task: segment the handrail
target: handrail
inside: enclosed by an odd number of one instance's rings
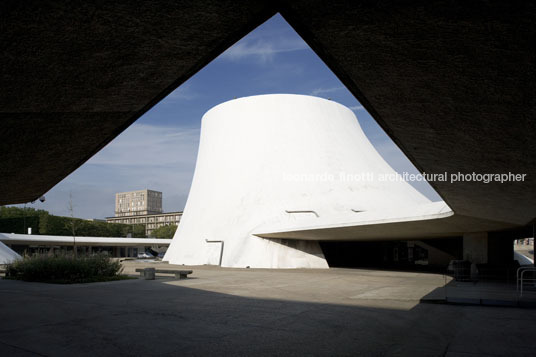
[[[536,271],[536,267],[532,267],[533,270],[530,270],[531,268],[526,269],[521,272],[520,287],[520,297],[522,297],[523,291],[523,276],[525,272],[530,271]],[[536,281],[536,279],[534,278],[530,279],[527,279],[527,281]]]
[[[219,262],[219,266],[221,266],[222,262],[224,246],[224,241],[222,240],[211,240],[205,239],[206,243],[221,243],[220,255]]]
[[[290,210],[285,210],[285,212],[290,214],[291,213],[312,213],[317,217],[319,217],[318,213],[316,211],[310,210],[296,210],[288,211]]]
[[[519,289],[520,273],[521,270],[529,270],[536,271],[536,267],[532,266],[521,266],[523,267],[519,267],[516,272],[516,291],[520,290]]]

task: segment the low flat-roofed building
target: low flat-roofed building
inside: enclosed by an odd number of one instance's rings
[[[81,254],[88,254],[100,252],[106,252],[113,257],[135,257],[142,252],[151,251],[155,254],[165,251],[171,242],[171,239],[137,238],[121,237],[106,237],[64,236],[29,234],[0,233],[0,241],[14,251],[22,255],[29,254],[47,252],[49,253],[71,251],[75,248]]]

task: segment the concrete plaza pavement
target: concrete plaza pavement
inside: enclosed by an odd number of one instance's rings
[[[514,250],[524,255],[533,260],[534,260],[534,246],[532,245],[514,245]]]
[[[536,327],[536,310],[513,308],[419,304],[420,299],[444,284],[444,276],[432,274],[349,269],[310,270],[229,269],[213,267],[180,267],[194,270],[192,278],[181,280],[161,277],[153,281],[139,279],[93,284],[57,285],[0,280],[0,354],[4,356],[74,356],[150,355],[171,356],[196,356],[219,355],[238,356],[293,355],[344,356],[482,356],[533,356],[533,332]],[[126,273],[133,273],[137,267],[154,266],[160,268],[173,267],[163,263],[128,261],[124,263]]]

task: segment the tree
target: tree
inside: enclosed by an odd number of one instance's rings
[[[177,225],[173,224],[169,225],[166,225],[158,228],[153,231],[151,235],[155,238],[167,238],[171,239],[174,235],[177,228]]]
[[[38,210],[30,207],[26,207],[22,208],[23,207],[4,206],[0,206],[0,218],[21,218],[26,217],[37,216],[41,213],[46,211],[40,209]]]
[[[146,230],[145,225],[141,224],[135,224],[130,226],[131,228],[132,237],[137,238],[146,238]]]
[[[135,238],[145,238],[145,225],[141,224],[132,224],[112,223],[97,221],[91,221],[78,218],[74,218],[74,206],[71,197],[68,203],[69,217],[56,216],[51,214],[45,210],[29,208],[0,206],[0,232],[26,234],[26,227],[32,227],[33,234],[67,236],[75,236],[73,239],[73,245],[77,235],[79,237],[87,236],[92,237],[126,237],[129,233]]]
[[[68,223],[69,223],[71,231],[73,238],[73,248],[74,256],[76,259],[77,255],[76,238],[75,232],[76,234],[76,221],[77,221],[74,216],[74,209],[72,196],[72,192],[70,192],[69,195],[69,201],[68,208],[70,212],[71,218]]]

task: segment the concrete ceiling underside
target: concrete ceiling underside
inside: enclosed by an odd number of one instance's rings
[[[431,182],[434,188],[457,214],[512,225],[525,225],[536,218],[536,112],[535,108],[536,6],[532,1],[424,1],[402,2],[305,0],[301,1],[214,1],[137,1],[89,3],[64,1],[48,2],[5,1],[0,3],[1,72],[2,94],[0,109],[0,204],[20,203],[35,200],[85,162],[148,110],[227,48],[278,11],[287,20],[366,108],[420,171],[430,173],[512,173],[527,174],[524,182],[491,183],[471,182]]]

